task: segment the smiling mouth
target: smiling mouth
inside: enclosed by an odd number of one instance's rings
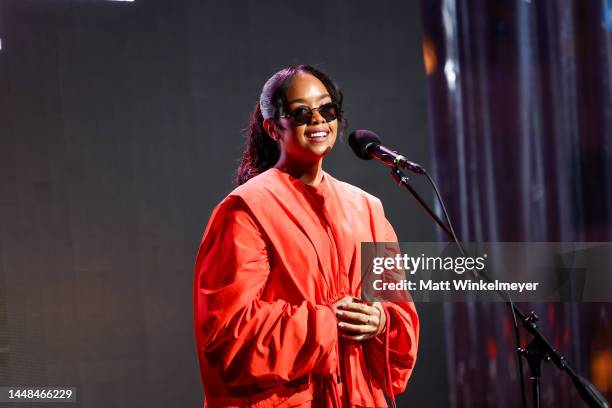
[[[330,133],[328,132],[322,131],[319,131],[311,133],[305,135],[307,138],[312,139],[324,138],[325,137]]]

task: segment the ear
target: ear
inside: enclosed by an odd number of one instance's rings
[[[265,130],[271,138],[277,142],[279,141],[281,136],[277,125],[275,121],[271,119],[265,119],[263,122],[263,126]]]

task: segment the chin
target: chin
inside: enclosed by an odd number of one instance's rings
[[[332,146],[327,145],[329,146],[322,146],[315,149],[311,149],[311,154],[315,157],[320,158],[318,159],[325,157],[332,150]]]

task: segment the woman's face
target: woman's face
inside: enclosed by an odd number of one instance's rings
[[[299,164],[314,164],[323,158],[332,148],[336,140],[338,123],[337,119],[328,122],[314,109],[310,122],[299,126],[290,118],[280,118],[274,123],[268,122],[266,129],[272,138],[278,141],[282,159]],[[333,101],[323,83],[313,75],[305,73],[298,73],[292,79],[287,88],[285,97],[286,101],[286,110],[282,113],[287,114],[301,107],[316,108]]]

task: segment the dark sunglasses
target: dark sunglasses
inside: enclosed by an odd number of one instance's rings
[[[317,110],[326,122],[330,122],[338,118],[338,117],[342,112],[336,103],[332,102],[321,105],[317,108],[310,108],[306,106],[301,106],[290,112],[279,117],[292,119],[296,125],[302,125],[310,123],[313,115],[313,111]]]

